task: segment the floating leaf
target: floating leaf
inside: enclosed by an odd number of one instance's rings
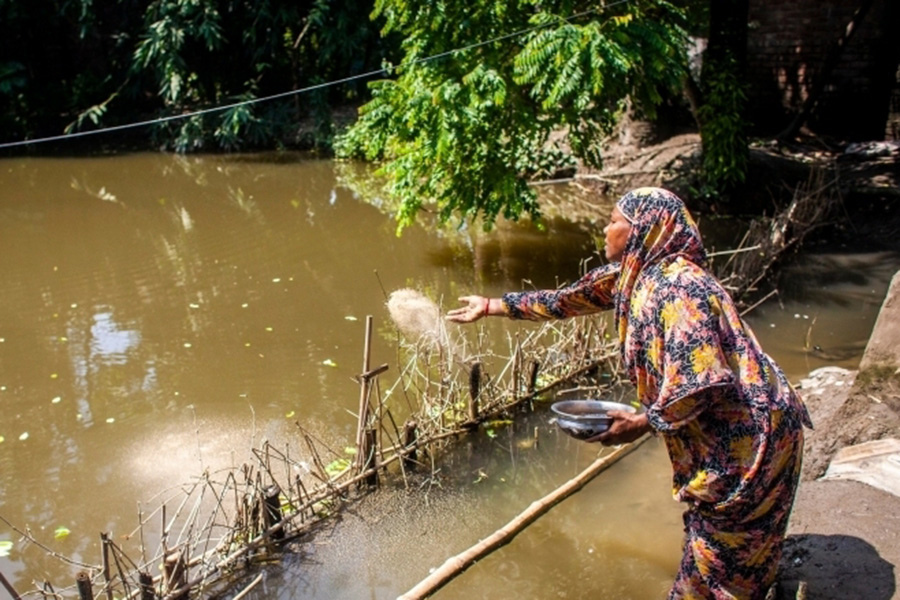
[[[107,423],[111,424],[115,422],[115,418],[114,417],[110,417],[106,419],[106,423]]]
[[[6,557],[10,556],[10,553],[13,547],[13,542],[8,540],[0,540],[0,557]]]
[[[19,437],[18,439],[21,441],[27,440],[29,436],[29,433],[27,432],[23,432]]]
[[[272,281],[273,283],[277,283],[281,282],[281,278],[275,277],[277,278],[273,278]]]
[[[353,321],[358,321],[358,318],[354,316],[350,315],[343,317],[346,319],[344,320]]]
[[[273,331],[273,327],[269,326],[271,327],[267,327],[264,329],[268,332],[272,332]]]
[[[337,367],[337,365],[334,361],[330,359],[327,359],[322,362],[323,365],[331,367]]]
[[[186,348],[191,348],[192,346],[192,344],[190,342],[186,342],[182,345]]]
[[[50,401],[54,404],[57,404],[61,402],[61,397],[59,396],[55,397]]]
[[[295,416],[296,412],[292,410],[288,412],[285,414],[286,418],[291,418]]]
[[[334,477],[338,475],[350,467],[350,461],[344,458],[340,458],[335,460],[325,467],[325,471],[330,477]]]
[[[61,526],[56,528],[54,532],[54,538],[58,540],[66,538],[71,532],[69,529],[63,526]]]

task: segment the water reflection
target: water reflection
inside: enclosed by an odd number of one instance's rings
[[[161,494],[205,471],[241,464],[264,439],[277,445],[296,442],[295,421],[338,450],[354,440],[358,391],[352,379],[361,366],[365,315],[376,316],[373,362],[392,362],[396,354],[384,293],[402,287],[417,287],[446,305],[468,291],[496,294],[509,290],[558,286],[598,263],[594,239],[604,220],[602,213],[577,224],[549,218],[544,233],[522,224],[503,223],[490,235],[470,228],[432,230],[426,219],[397,238],[387,199],[369,168],[290,155],[191,157],[146,154],[86,159],[18,159],[0,162],[0,440],[0,515],[59,553],[92,564],[99,562],[98,532],[107,531],[138,556],[137,507],[158,503]],[[494,440],[473,440],[433,481],[390,491],[353,511],[297,565],[284,564],[267,597],[395,597],[454,550],[490,532],[591,460],[587,449],[566,439],[520,448],[533,426]],[[668,498],[668,466],[661,449],[648,446],[550,515],[442,595],[545,596],[564,591],[613,597],[657,597],[677,562],[678,506]],[[751,320],[764,345],[796,379],[835,358],[845,367],[857,362],[890,277],[900,260],[886,256],[821,257],[821,278],[801,263],[779,299],[756,310]],[[58,561],[0,521],[0,541],[16,541],[9,557],[0,557],[0,570],[22,591],[34,580],[68,585],[76,567]],[[534,326],[496,320],[489,331],[501,339]],[[562,188],[545,190],[572,204],[584,201]],[[534,423],[550,441],[554,430],[538,417]],[[380,505],[395,508],[390,514],[377,514]],[[72,533],[55,538],[59,525]]]

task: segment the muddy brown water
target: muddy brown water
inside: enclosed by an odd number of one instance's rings
[[[135,535],[139,510],[149,510],[198,473],[244,462],[255,444],[290,440],[295,419],[335,448],[353,443],[358,390],[350,378],[361,370],[365,315],[375,316],[372,363],[390,362],[395,357],[383,292],[413,286],[448,304],[467,291],[496,294],[525,285],[543,287],[574,278],[595,247],[590,229],[551,219],[545,232],[506,223],[491,234],[413,226],[398,238],[369,169],[290,155],[201,157],[137,154],[102,158],[1,160],[0,170],[0,571],[21,593],[46,580],[58,588],[71,585],[74,566],[21,539],[11,526],[27,529],[50,550],[83,563],[99,564],[99,532],[122,538]],[[395,598],[448,558],[488,535],[594,460],[596,448],[561,436],[539,410],[527,421],[466,442],[436,474],[364,499],[300,553],[269,569],[254,598]],[[663,447],[652,440],[439,592],[440,598],[561,597],[659,598],[677,568],[681,509],[669,496],[669,469]],[[900,263],[894,254],[805,256],[789,271],[786,293],[755,310],[749,319],[763,344],[795,381],[821,365],[856,366],[890,280]],[[499,334],[532,325],[496,321],[490,324]]]

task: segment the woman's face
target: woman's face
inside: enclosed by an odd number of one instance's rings
[[[620,261],[624,252],[627,240],[631,230],[631,224],[624,216],[621,212],[618,207],[614,207],[609,222],[603,231],[605,236],[605,254],[608,260],[615,262]]]

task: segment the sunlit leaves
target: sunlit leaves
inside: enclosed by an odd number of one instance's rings
[[[336,477],[348,469],[351,465],[350,460],[345,458],[339,458],[326,465],[325,470],[330,477]]]
[[[705,77],[706,91],[706,101],[697,114],[703,125],[701,132],[703,148],[703,161],[704,173],[709,186],[719,190],[732,188],[745,181],[748,159],[748,142],[746,136],[747,123],[743,119],[743,108],[747,99],[745,90],[735,75],[736,69],[726,61],[721,61],[721,65]]]
[[[650,0],[590,11],[596,5],[565,2],[491,2],[457,3],[416,0],[378,0],[375,12],[387,19],[387,30],[403,33],[406,57],[395,78],[371,84],[372,100],[360,110],[360,120],[336,141],[338,155],[384,161],[379,172],[389,179],[388,191],[401,203],[396,215],[399,230],[411,223],[425,204],[436,206],[440,221],[480,219],[488,229],[499,215],[513,220],[524,214],[537,218],[540,213],[530,181],[572,166],[573,154],[592,166],[600,166],[601,139],[610,131],[628,97],[649,113],[660,98],[659,88],[676,84],[681,77],[685,36],[681,24],[681,13],[664,1]],[[569,151],[549,142],[552,133],[567,130]],[[579,11],[592,13],[588,17],[566,20]],[[506,37],[519,30],[523,35]]]

